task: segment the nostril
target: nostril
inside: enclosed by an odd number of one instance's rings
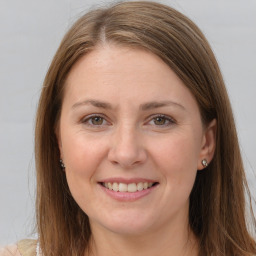
[[[120,140],[109,149],[108,155],[108,159],[111,163],[115,165],[119,165],[125,168],[130,168],[136,166],[145,162],[147,158],[147,155],[143,147],[141,147],[139,143],[133,140],[129,140],[126,138],[121,138]]]

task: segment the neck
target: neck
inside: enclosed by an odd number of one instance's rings
[[[122,235],[106,230],[106,232],[103,232],[95,227],[92,231],[92,236],[91,240],[90,253],[87,254],[87,256],[98,256],[102,255],[107,256],[114,256],[118,255],[127,256],[153,256],[157,255],[166,256],[197,256],[198,254],[197,240],[193,233],[189,228],[187,223],[182,226],[176,227],[172,224],[172,228],[168,227],[163,227],[160,229],[148,232],[143,234],[131,235]]]

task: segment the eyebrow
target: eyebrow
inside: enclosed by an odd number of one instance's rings
[[[73,109],[77,108],[78,107],[86,105],[90,105],[94,106],[98,108],[108,109],[112,109],[112,108],[111,104],[101,101],[95,100],[86,100],[84,101],[78,102],[73,105],[72,108]]]
[[[145,111],[158,108],[169,106],[173,106],[178,107],[184,110],[186,110],[184,106],[176,102],[170,101],[163,101],[157,102],[159,101],[154,101],[152,102],[145,103],[141,105],[140,104],[140,109],[144,111]]]
[[[183,110],[186,110],[184,106],[176,102],[170,101],[151,101],[153,102],[148,102],[140,105],[139,108],[140,110],[145,111],[168,106],[172,106],[177,107]],[[88,100],[87,100],[75,103],[72,107],[72,109],[74,109],[78,107],[86,105],[90,105],[94,106],[98,108],[109,109],[113,109],[112,105],[109,103],[102,101],[90,99]]]

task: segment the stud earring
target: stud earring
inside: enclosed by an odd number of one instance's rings
[[[203,167],[207,167],[208,165],[208,163],[206,159],[204,159],[200,162],[202,163]]]
[[[58,160],[60,161],[60,167],[64,170],[65,169],[65,165],[62,159]]]

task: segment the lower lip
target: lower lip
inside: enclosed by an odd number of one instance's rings
[[[120,201],[135,201],[148,195],[155,189],[158,185],[153,186],[147,189],[141,191],[131,192],[118,192],[108,189],[101,185],[100,184],[101,189],[109,196],[114,199]]]

